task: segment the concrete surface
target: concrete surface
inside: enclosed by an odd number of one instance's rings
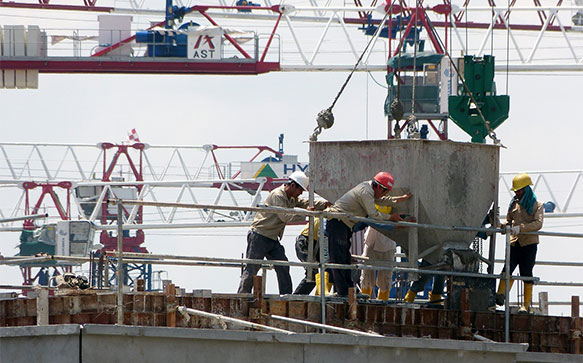
[[[290,334],[244,331],[126,326],[92,325],[51,325],[39,326],[0,328],[0,362],[163,362],[265,362],[269,361],[286,362],[335,362],[354,361],[379,362],[413,362],[417,361],[446,362],[512,362],[521,361],[582,362],[582,356],[560,354],[526,353],[527,346],[522,344],[512,344],[415,338],[394,338],[390,337],[374,338],[327,334]]]

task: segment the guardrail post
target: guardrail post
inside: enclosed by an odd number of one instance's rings
[[[124,322],[123,301],[123,287],[124,283],[123,262],[123,208],[122,201],[118,199],[117,204],[117,248],[117,259],[118,257],[117,266],[117,324],[122,326]]]
[[[510,296],[509,298],[510,282],[510,226],[506,225],[506,237],[505,267],[505,273],[504,277],[505,281],[505,341],[507,344],[510,340],[510,326],[510,303],[509,305]]]

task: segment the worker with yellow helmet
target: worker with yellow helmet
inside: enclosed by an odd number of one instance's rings
[[[521,277],[533,277],[532,273],[535,263],[539,239],[538,235],[526,235],[521,232],[534,232],[540,230],[543,224],[544,208],[541,202],[537,201],[536,196],[530,186],[534,184],[528,174],[523,173],[515,176],[512,183],[512,190],[515,194],[510,204],[505,222],[501,223],[501,228],[505,229],[509,225],[511,234],[510,241],[510,274],[512,274],[518,264]],[[524,301],[519,312],[529,312],[532,298],[532,293],[533,285],[532,281],[524,281]],[[496,297],[496,301],[497,305],[503,305],[505,298],[505,280],[501,280]],[[509,291],[514,281],[511,279]],[[501,273],[504,274],[504,268]]]

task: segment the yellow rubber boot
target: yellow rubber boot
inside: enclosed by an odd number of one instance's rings
[[[390,290],[388,290],[384,291],[380,290],[377,299],[380,300],[387,301],[389,298]]]
[[[409,290],[406,295],[404,299],[405,302],[409,303],[413,303],[417,295],[417,293],[412,291],[413,290]]]
[[[333,285],[333,283],[329,282],[329,273],[327,272],[325,272],[325,290],[327,295],[329,295],[331,292]]]
[[[365,288],[367,289],[361,289],[362,294],[371,296],[372,298],[372,290],[374,289],[370,288]]]
[[[434,294],[431,292],[429,292],[429,303],[442,304],[443,304],[442,298],[442,294]]]
[[[497,293],[500,294],[505,294],[505,292],[506,280],[500,280],[500,282]],[[510,280],[509,291],[511,290],[514,283],[514,280],[512,279]]]
[[[519,313],[529,313],[532,299],[532,295],[533,285],[532,283],[525,282],[524,285],[524,300],[523,304],[519,310]]]
[[[331,289],[333,285],[334,284],[329,283],[329,273],[327,272],[326,271],[324,276],[325,282],[325,292],[327,295],[330,294]],[[320,278],[320,273],[316,273],[315,277],[316,285],[316,290],[315,295],[319,297],[321,289],[320,286],[321,281]]]
[[[500,282],[497,293],[495,298],[496,302],[496,304],[500,306],[505,304],[504,303],[505,299],[505,295],[506,281],[504,280],[500,280]],[[514,279],[513,281],[511,278],[509,286],[509,291],[511,290],[514,283]]]

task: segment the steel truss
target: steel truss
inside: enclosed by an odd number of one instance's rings
[[[367,7],[356,1],[357,6],[346,6],[338,1],[330,1],[323,7],[313,0],[311,6],[273,5],[267,0],[265,6],[231,6],[220,0],[218,4],[198,5],[188,8],[192,13],[188,19],[203,24],[245,28],[264,35],[263,49],[247,50],[233,38],[226,40],[239,51],[239,56],[237,61],[205,63],[171,59],[155,59],[139,56],[124,58],[107,56],[111,50],[129,43],[136,47],[133,36],[98,52],[89,54],[95,41],[96,31],[76,31],[77,39],[86,39],[81,48],[82,57],[73,57],[62,42],[49,49],[49,56],[38,59],[23,57],[0,57],[0,69],[38,69],[42,72],[73,72],[180,73],[259,73],[273,71],[346,71],[352,69],[355,61],[369,39],[357,26],[378,26],[385,13],[391,13],[385,22],[393,27],[398,25],[397,15],[409,16],[415,13],[414,7],[400,7],[398,0],[393,0],[393,6],[377,5],[375,0]],[[533,0],[532,6],[516,6],[516,1],[511,1],[509,7],[489,1],[490,6],[476,6],[468,0],[455,2],[443,0],[440,4],[426,7],[421,0],[429,22],[451,54],[496,55],[498,71],[583,71],[583,32],[576,15],[580,14],[583,25],[583,6],[566,6],[561,2]],[[401,38],[397,35],[394,40],[377,39],[358,70],[386,71],[386,60]],[[136,9],[113,9],[113,14],[139,13],[163,17],[163,11],[140,8]],[[280,53],[275,62],[268,62],[266,56],[274,41],[279,42],[279,49],[269,51]],[[425,31],[420,33],[422,40],[430,40],[435,35]],[[50,30],[48,36],[62,35],[63,30]],[[402,25],[409,25],[405,19]],[[264,34],[266,27],[270,32]],[[11,4],[0,2],[4,6]]]
[[[261,191],[270,190],[281,184],[282,180],[270,178],[241,179],[238,163],[221,163],[218,156],[231,150],[240,154],[246,150],[254,154],[247,160],[252,161],[263,155],[281,157],[280,153],[267,146],[224,146],[214,145],[192,146],[151,146],[146,144],[118,145],[110,143],[90,144],[54,144],[0,143],[0,180],[1,190],[6,196],[3,201],[14,200],[14,205],[9,212],[0,210],[0,217],[35,214],[42,208],[49,208],[50,220],[54,219],[53,207],[42,203],[46,194],[50,195],[60,219],[82,218],[100,225],[99,230],[112,228],[106,214],[108,199],[122,197],[119,193],[128,188],[135,188],[137,199],[149,201],[172,200],[177,203],[184,202],[240,205],[243,201],[249,206],[257,206],[261,199]],[[156,208],[154,213],[141,216],[139,208],[125,209],[124,222],[146,228],[170,226],[194,227],[210,225],[214,223],[237,226],[250,224],[251,214],[239,211],[221,213],[211,210],[201,210],[187,216],[178,215],[176,208]],[[78,188],[92,188],[96,192],[90,197],[77,197]],[[0,230],[22,230],[12,222],[1,223]],[[40,193],[38,200],[31,211],[29,204],[35,193]],[[73,201],[77,207],[74,214],[70,211],[69,200]],[[139,154],[142,159],[139,164],[133,162]],[[67,206],[60,205],[59,200],[68,200]],[[117,152],[107,154],[107,150],[116,148]],[[18,187],[22,193],[15,193]],[[241,199],[241,190],[245,196]],[[186,217],[189,223],[183,223]],[[26,222],[32,224],[32,220]]]

